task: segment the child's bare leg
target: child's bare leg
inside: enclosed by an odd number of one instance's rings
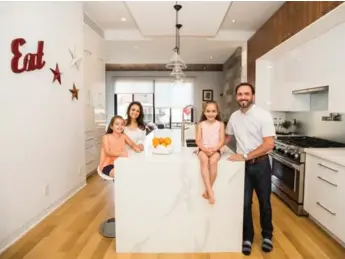
[[[110,177],[114,178],[114,176],[115,172],[114,169],[112,169],[109,174]]]
[[[209,159],[207,155],[204,152],[200,151],[198,155],[199,157],[201,169],[202,177],[204,182],[205,188],[205,192],[203,193],[203,197],[207,199],[210,194],[209,192],[212,191],[211,184],[209,168]]]
[[[212,188],[215,180],[216,179],[217,171],[218,161],[220,157],[220,154],[217,152],[216,152],[209,158],[210,176],[210,180],[211,184],[212,194],[212,196],[210,192],[209,199],[210,204],[214,204],[215,202],[214,193]]]
[[[215,180],[217,175],[218,163],[218,162],[220,158],[220,154],[217,152],[216,152],[210,157],[209,161],[210,167],[210,174],[211,186],[213,186]]]

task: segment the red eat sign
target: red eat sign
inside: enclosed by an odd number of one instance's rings
[[[13,54],[13,56],[11,62],[11,68],[14,73],[21,73],[25,71],[30,71],[39,70],[43,68],[46,62],[43,59],[43,54],[44,56],[43,50],[44,44],[43,40],[38,42],[37,53],[33,54],[34,53],[28,53],[24,55],[23,60],[21,67],[19,67],[19,62],[20,62],[23,55],[19,50],[20,46],[24,45],[27,42],[22,38],[18,38],[14,40],[13,39],[11,46],[11,50]]]

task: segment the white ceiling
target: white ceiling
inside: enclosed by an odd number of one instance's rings
[[[150,63],[166,63],[170,59],[175,43],[175,11],[172,6],[177,2],[169,1],[94,1],[84,3],[85,12],[98,26],[104,30],[106,57],[107,63],[129,64]],[[188,63],[224,63],[238,46],[243,45],[250,37],[284,2],[278,1],[180,1],[182,8],[179,12],[179,21],[183,26],[181,30],[181,57]]]

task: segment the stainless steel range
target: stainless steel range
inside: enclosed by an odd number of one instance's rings
[[[341,147],[345,147],[345,144],[340,143],[318,138],[305,136],[283,136],[277,138],[275,141],[275,146],[273,150],[270,154],[272,166],[272,191],[288,204],[297,215],[302,216],[307,216],[308,214],[303,210],[304,190],[305,166],[306,154],[304,150],[306,148],[320,148]]]

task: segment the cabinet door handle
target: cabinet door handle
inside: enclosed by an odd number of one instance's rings
[[[338,172],[338,170],[331,168],[320,163],[317,164],[322,167],[323,167],[335,172]]]
[[[334,216],[337,214],[329,210],[318,202],[316,202],[316,204],[325,210],[329,213]]]
[[[323,178],[324,177],[317,176],[317,178],[333,186],[337,187],[337,184],[335,184]]]

